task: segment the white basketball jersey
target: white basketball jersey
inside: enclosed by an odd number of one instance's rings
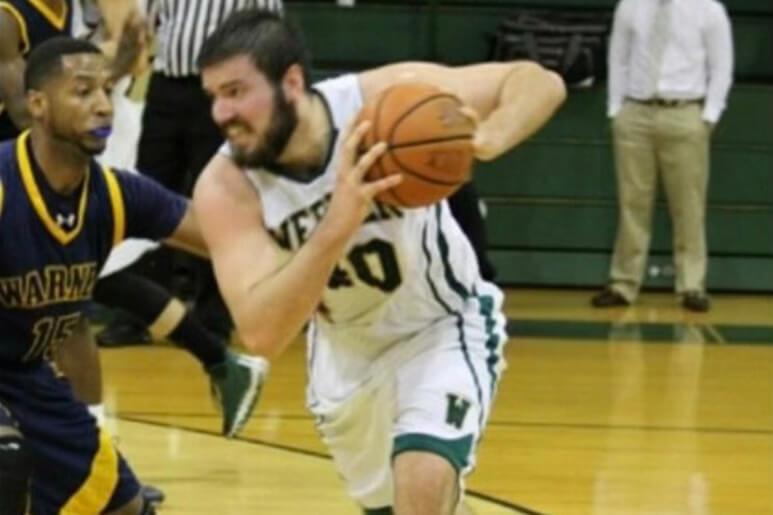
[[[476,257],[467,239],[451,215],[447,203],[443,201],[430,207],[406,209],[375,203],[370,214],[351,240],[328,283],[310,329],[310,340],[322,338],[340,351],[369,361],[400,341],[406,340],[438,323],[481,310],[481,297],[489,298],[487,305],[497,313],[502,295],[496,286],[483,280],[479,274]],[[342,131],[364,104],[357,75],[346,75],[315,84],[314,88],[324,100],[331,116],[336,140],[324,172],[307,184],[264,170],[248,170],[248,177],[259,192],[262,201],[264,222],[287,259],[307,240],[325,213],[333,191]]]

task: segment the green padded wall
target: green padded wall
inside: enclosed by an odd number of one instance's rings
[[[493,163],[478,165],[474,180],[489,209],[488,233],[492,259],[499,268],[501,282],[512,284],[563,285],[590,286],[605,282],[616,225],[616,189],[610,145],[609,123],[605,116],[605,87],[601,85],[573,92],[556,117],[532,140]],[[733,22],[738,83],[734,85],[726,112],[714,135],[708,209],[708,234],[711,257],[708,281],[711,289],[773,291],[773,58],[773,1],[726,0]],[[317,77],[329,75],[334,71],[354,70],[400,60],[430,59],[457,64],[488,59],[490,39],[500,20],[517,5],[612,9],[614,0],[542,0],[517,4],[511,0],[386,2],[362,1],[354,8],[340,8],[331,2],[289,2],[287,11],[302,27],[313,51]],[[672,282],[670,266],[671,228],[662,194],[657,202],[648,285],[667,286]]]
[[[339,7],[333,1],[322,3],[304,2],[288,3],[287,14],[302,26],[317,65],[324,68],[362,68],[402,59],[431,59],[449,63],[462,63],[486,59],[489,55],[490,39],[501,19],[513,10],[515,4],[503,2],[499,5],[449,5],[442,2],[436,7],[428,7],[425,2],[418,2],[413,5],[372,3],[362,4],[352,8]],[[768,58],[773,45],[772,17],[765,16],[734,15],[732,19],[736,52],[736,68],[738,76],[752,78],[773,77],[773,59]]]
[[[617,213],[614,169],[610,144],[609,123],[604,114],[605,91],[602,86],[587,90],[571,92],[566,104],[551,122],[529,142],[495,162],[479,165],[474,176],[478,189],[489,205],[488,240],[504,281],[517,283],[591,285],[603,282],[615,233]],[[755,85],[737,85],[730,96],[728,109],[714,135],[707,220],[708,240],[711,255],[709,285],[713,289],[773,290],[773,86]],[[671,248],[671,230],[665,202],[660,194],[655,212],[652,248],[655,262],[667,259]],[[552,269],[565,270],[565,258],[577,265],[578,269],[561,274],[562,279],[545,279]],[[748,261],[754,272],[743,270],[741,263]],[[648,284],[659,285],[666,279],[652,279]]]
[[[581,8],[603,8],[612,9],[617,4],[617,0],[535,0],[519,2],[512,0],[440,0],[439,3],[446,5],[477,7],[486,6],[500,6],[511,7],[515,5],[543,8],[555,7],[560,8],[568,7]],[[766,0],[720,0],[731,13],[746,13],[773,14],[773,3]],[[427,4],[428,0],[413,2],[419,4]]]

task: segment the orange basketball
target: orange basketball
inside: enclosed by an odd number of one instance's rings
[[[367,148],[379,141],[387,143],[387,150],[374,164],[368,172],[367,179],[373,180],[393,174],[403,174],[403,180],[399,185],[382,193],[377,197],[378,201],[402,207],[416,207],[429,205],[448,197],[469,179],[474,158],[472,140],[475,129],[474,121],[459,111],[463,104],[460,99],[453,95],[426,84],[416,83],[406,83],[393,86],[365,105],[359,115],[359,120],[372,120],[372,126],[363,139],[363,147]]]

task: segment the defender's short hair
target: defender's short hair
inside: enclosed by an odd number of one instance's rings
[[[24,85],[25,91],[38,90],[47,82],[60,74],[62,70],[62,57],[67,55],[88,53],[101,54],[101,50],[95,45],[88,41],[65,36],[58,36],[47,40],[33,49],[28,56],[24,76]]]

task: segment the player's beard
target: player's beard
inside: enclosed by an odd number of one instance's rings
[[[285,148],[298,123],[297,113],[294,106],[288,102],[281,88],[276,87],[274,96],[272,117],[264,136],[262,144],[251,150],[244,150],[232,145],[233,158],[238,165],[247,168],[257,168],[275,166],[279,157]]]

